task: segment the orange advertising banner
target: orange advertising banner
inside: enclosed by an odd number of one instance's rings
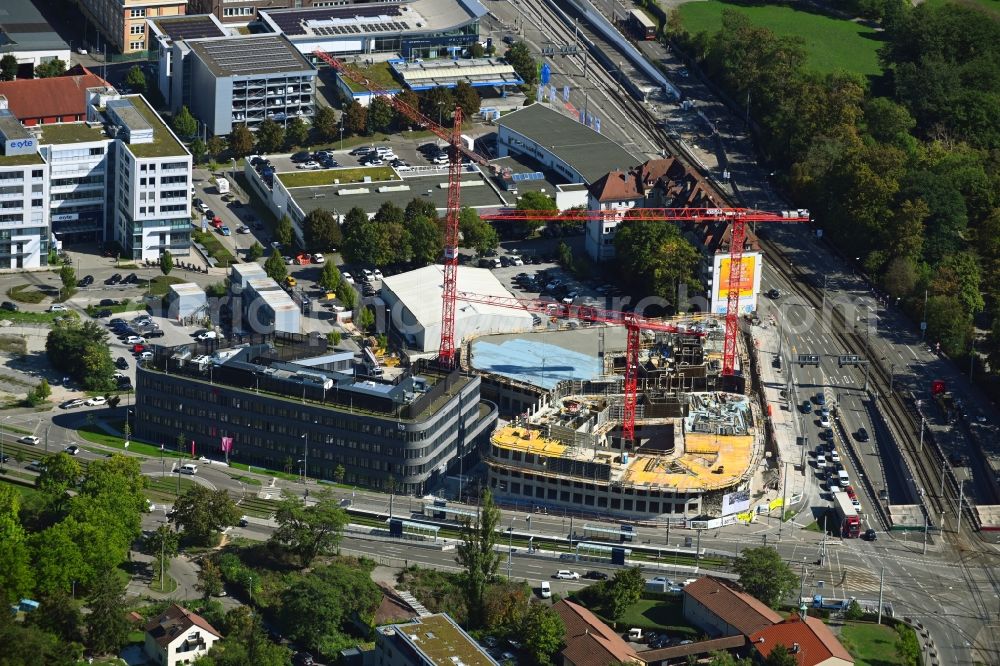
[[[740,263],[740,287],[739,294],[740,298],[752,296],[753,290],[756,266],[756,257],[743,257]],[[731,258],[722,258],[720,266],[718,288],[718,298],[726,298],[728,295],[731,264]]]

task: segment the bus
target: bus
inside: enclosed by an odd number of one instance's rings
[[[651,40],[656,38],[657,26],[643,11],[636,9],[629,11],[629,18],[628,23],[631,28],[638,38],[645,40]]]
[[[845,492],[835,492],[833,495],[834,501],[834,505],[840,530],[841,536],[845,538],[858,538],[861,534],[861,521],[856,509],[849,495]]]

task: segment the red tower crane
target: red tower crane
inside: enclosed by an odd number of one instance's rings
[[[633,220],[648,221],[726,222],[731,225],[729,274],[727,280],[727,306],[725,316],[725,337],[723,355],[723,376],[734,375],[738,333],[739,300],[743,282],[743,255],[747,222],[803,222],[809,219],[808,211],[803,210],[775,213],[743,208],[632,208],[634,209],[571,210],[560,213],[543,210],[520,210],[510,209],[482,216],[483,220],[498,221],[537,221],[542,220],[581,221],[602,220],[620,222]]]
[[[622,424],[623,438],[629,442],[634,442],[635,416],[637,401],[637,388],[641,330],[652,330],[673,333],[686,333],[699,336],[703,333],[692,331],[685,331],[676,325],[659,320],[642,317],[633,313],[612,310],[584,305],[569,305],[538,299],[521,299],[510,297],[488,296],[459,292],[456,297],[465,302],[478,303],[539,313],[552,317],[567,318],[576,318],[584,321],[625,326],[627,335],[624,382],[624,404]]]
[[[456,107],[450,144],[451,158],[449,164],[449,181],[448,196],[444,230],[444,257],[441,334],[438,360],[447,367],[453,367],[455,360],[455,337],[454,333],[458,266],[458,247],[460,204],[460,184],[462,165],[461,154],[459,150],[462,112],[460,107]]]

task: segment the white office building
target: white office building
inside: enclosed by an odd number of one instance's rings
[[[38,140],[27,131],[9,110],[0,109],[0,137],[3,152],[0,156],[0,269],[22,269],[42,266],[48,252],[49,230],[47,203],[48,197],[47,165],[38,151]]]

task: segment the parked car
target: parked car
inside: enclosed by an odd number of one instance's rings
[[[96,318],[103,318],[110,317],[113,313],[113,311],[109,309],[101,309],[96,312]]]
[[[87,287],[94,283],[94,279],[92,275],[85,275],[78,283],[78,287]]]
[[[320,253],[313,254],[311,259],[313,263],[324,263],[325,259],[324,255]]]
[[[542,581],[540,585],[540,596],[544,599],[551,598],[551,587],[549,581]]]
[[[144,351],[139,354],[138,358],[140,361],[144,361],[151,360],[154,356],[153,352],[149,351]]]
[[[107,398],[100,396],[95,396],[86,400],[85,403],[88,406],[102,406],[107,404]]]
[[[40,438],[36,436],[24,436],[17,439],[17,442],[20,443],[30,445],[36,445],[40,442]]]
[[[313,161],[309,161],[298,165],[297,168],[303,170],[319,170],[323,167],[317,162]]]
[[[812,403],[808,400],[803,402],[801,408],[803,413],[808,414],[812,412]]]
[[[560,570],[553,576],[557,579],[566,580],[578,580],[581,576],[576,572],[568,570]]]
[[[128,360],[124,357],[121,356],[116,359],[115,364],[118,369],[123,370],[127,369],[129,366]]]
[[[229,226],[228,225],[224,225],[219,228],[221,235],[226,236],[231,236],[231,230]]]
[[[137,284],[139,281],[139,276],[135,273],[129,273],[122,281],[123,284]]]
[[[108,307],[115,306],[119,305],[119,301],[112,299],[106,299],[100,299],[99,305],[103,307]]]
[[[608,580],[608,574],[596,570],[592,570],[587,572],[583,576],[583,578],[593,580]]]
[[[242,234],[249,234],[250,232],[250,228],[245,225],[241,225],[241,226],[237,228],[237,233]]]
[[[116,285],[120,283],[122,279],[122,275],[117,273],[116,273],[105,280],[104,284],[110,286]]]
[[[60,304],[52,304],[47,310],[47,312],[64,312],[68,310],[67,306]]]
[[[18,305],[10,301],[5,301],[2,303],[0,303],[0,309],[6,310],[8,311],[15,312],[19,310]]]
[[[375,280],[381,281],[385,278],[384,277],[382,273],[379,269],[375,269],[372,273],[372,278]]]
[[[61,406],[65,409],[72,409],[78,407],[83,406],[85,402],[83,399],[73,399],[68,401]]]
[[[196,336],[195,339],[199,341],[213,340],[218,338],[218,333],[214,331],[204,331]]]
[[[308,151],[302,151],[294,153],[290,157],[290,161],[297,163],[304,163],[312,161],[313,155]]]
[[[135,335],[132,335],[127,338],[125,342],[129,345],[144,344],[146,341],[144,337]]]

